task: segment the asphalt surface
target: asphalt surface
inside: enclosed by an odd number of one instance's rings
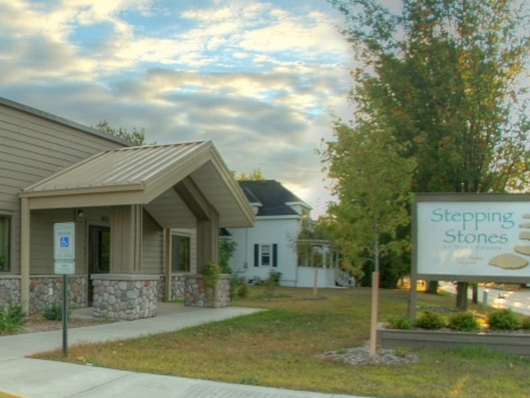
[[[362,398],[352,396],[289,390],[254,386],[232,384],[168,376],[138,373],[81,365],[27,358],[29,355],[62,348],[62,330],[24,334],[10,336],[0,336],[0,398],[74,398],[96,397],[100,398],[121,397],[134,398],[163,397],[182,398],[344,398]],[[157,317],[129,322],[125,321],[81,328],[69,329],[68,336],[69,345],[84,342],[99,342],[125,339],[176,330],[201,324],[249,314],[259,310],[233,307],[217,309],[191,308],[159,303]]]

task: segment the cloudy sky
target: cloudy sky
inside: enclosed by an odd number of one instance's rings
[[[352,50],[335,28],[342,23],[342,16],[323,0],[0,0],[0,96],[88,125],[94,125],[105,118],[112,127],[144,128],[149,142],[165,143],[194,140],[212,139],[231,170],[248,173],[259,167],[267,178],[276,179],[314,207],[313,215],[322,214],[328,200],[319,157],[315,152],[331,134],[330,111],[347,117],[347,95],[351,81],[348,72]]]

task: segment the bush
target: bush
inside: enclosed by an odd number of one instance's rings
[[[516,314],[509,309],[505,309],[493,313],[488,316],[488,320],[489,328],[493,330],[514,330],[519,329],[520,325]]]
[[[527,316],[523,318],[521,322],[521,328],[524,330],[530,330],[530,316]]]
[[[235,276],[233,276],[230,280],[230,299],[232,300],[236,298],[244,298],[248,297],[249,293],[249,289],[248,284],[245,279],[244,277],[239,278]]]
[[[42,312],[42,315],[47,319],[51,321],[61,321],[62,319],[62,304],[56,303],[54,303]]]
[[[401,316],[397,315],[399,316],[394,316],[389,318],[388,321],[388,325],[387,327],[391,329],[408,330],[412,329],[413,325],[413,323],[409,317],[407,316]]]
[[[16,305],[8,302],[0,308],[0,333],[12,333],[17,331],[21,329],[23,325],[25,315],[21,304]]]
[[[448,322],[447,326],[451,329],[459,331],[477,331],[480,327],[479,323],[474,314],[469,312],[462,312],[460,313],[456,313],[451,315]]]
[[[274,296],[275,291],[277,286],[279,286],[282,275],[282,273],[274,271],[271,271],[266,281],[265,279],[264,286],[265,284],[267,298],[272,299]]]
[[[419,328],[431,330],[440,329],[445,327],[445,321],[441,315],[430,311],[426,311],[416,319],[415,326]]]

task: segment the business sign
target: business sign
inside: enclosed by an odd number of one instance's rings
[[[59,223],[54,224],[54,274],[69,275],[75,273],[75,223],[71,222]]]
[[[414,221],[415,235],[415,259],[418,276],[468,276],[472,280],[506,280],[511,278],[517,280],[530,277],[530,197],[525,195],[467,195],[460,197],[453,195],[446,197],[440,195],[435,197],[417,198]]]

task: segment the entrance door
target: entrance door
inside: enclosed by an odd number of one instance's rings
[[[110,227],[90,225],[89,228],[88,255],[88,305],[92,307],[93,295],[93,287],[91,277],[92,274],[104,274],[110,272]]]

